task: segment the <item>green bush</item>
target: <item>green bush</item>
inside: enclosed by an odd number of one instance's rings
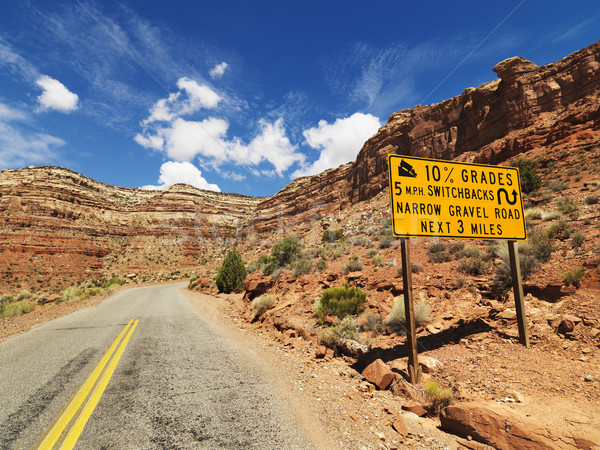
[[[274,295],[270,294],[265,294],[258,297],[253,300],[251,305],[253,309],[258,315],[262,314],[273,307],[275,303],[275,299]]]
[[[240,254],[234,248],[227,253],[222,265],[219,269],[216,279],[216,283],[217,287],[220,292],[229,293],[236,291],[240,291],[243,287],[244,280],[246,279],[247,273],[246,269]]]
[[[382,249],[388,248],[391,247],[393,240],[393,238],[388,236],[384,236],[386,237],[382,237],[379,242],[379,248]]]
[[[318,319],[322,323],[325,316],[329,314],[333,314],[341,320],[348,315],[355,315],[361,311],[366,300],[367,293],[358,288],[351,287],[347,281],[343,287],[335,287],[324,290],[322,295],[317,303],[316,312]]]
[[[379,254],[379,251],[375,249],[371,249],[367,252],[367,256],[370,258],[374,258],[373,257]]]
[[[577,231],[571,235],[572,243],[573,247],[576,248],[580,248],[585,240],[586,240],[586,236],[582,233],[578,231]]]
[[[361,327],[364,331],[370,332],[374,335],[378,334],[381,330],[383,326],[383,319],[381,314],[366,314],[364,317],[363,323]]]
[[[520,157],[510,162],[511,166],[519,168],[521,191],[527,194],[535,191],[541,187],[542,181],[536,171],[537,165],[533,160],[524,157]]]
[[[460,259],[458,263],[458,267],[459,271],[467,274],[476,275],[481,275],[487,271],[490,265],[489,261],[480,256],[474,257],[464,257]]]
[[[450,404],[454,398],[454,396],[452,388],[441,388],[437,383],[433,382],[428,382],[424,387],[424,391],[426,396],[430,403],[431,407],[435,413],[439,413],[442,409],[450,405]]]
[[[357,255],[353,255],[351,260],[342,268],[342,271],[347,274],[347,273],[354,272],[362,270],[362,264]]]
[[[584,204],[588,205],[592,205],[597,204],[600,198],[598,195],[592,194],[593,195],[586,196],[584,200]]]
[[[406,330],[406,317],[404,301],[404,295],[397,296],[393,306],[385,320],[385,324],[392,330],[397,332]],[[414,304],[414,308],[415,322],[417,326],[423,325],[431,320],[431,310],[426,299],[422,296],[419,301]]]
[[[106,282],[106,288],[109,288],[117,286],[121,286],[125,284],[127,280],[113,276]]]
[[[327,264],[325,260],[321,259],[316,264],[316,268],[318,271],[322,271],[326,269],[326,266]]]
[[[557,210],[562,213],[565,214],[570,214],[576,212],[579,208],[578,204],[569,197],[565,197],[558,200],[557,205]]]
[[[273,246],[271,253],[273,260],[278,267],[285,267],[298,257],[303,247],[303,243],[298,236],[293,235],[286,237]]]
[[[327,230],[323,232],[322,238],[322,242],[333,242],[344,239],[343,238],[343,230]]]
[[[571,236],[572,231],[570,225],[566,221],[562,219],[558,221],[551,224],[547,230],[547,234],[548,238],[552,239],[553,238],[566,239]]]
[[[379,255],[375,255],[372,259],[372,263],[374,267],[382,267],[384,263],[383,257]]]
[[[350,316],[346,316],[335,323],[333,327],[323,330],[320,341],[324,345],[333,349],[341,341],[350,339],[353,340],[358,340],[359,327],[355,319]]]
[[[310,259],[304,257],[299,259],[293,263],[294,275],[296,277],[306,274],[310,273],[310,272],[312,268],[312,263]]]
[[[6,302],[0,303],[0,317],[7,317],[16,316],[33,311],[35,308],[35,304],[27,301],[22,301],[18,302]]]
[[[18,294],[17,299],[19,301],[27,300],[30,299],[33,295],[32,293],[26,290],[23,290]]]
[[[572,285],[578,288],[585,275],[585,270],[582,268],[575,268],[577,269],[570,270],[565,273],[562,278],[564,284],[568,286]]]
[[[450,254],[446,249],[446,245],[440,241],[434,241],[428,246],[427,253],[430,261],[435,263],[444,262],[450,261],[452,258]]]

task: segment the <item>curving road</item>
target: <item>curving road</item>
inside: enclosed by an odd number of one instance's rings
[[[75,415],[64,428],[54,432],[57,437],[56,449],[64,441],[88,402],[91,413],[75,443],[75,448],[303,448],[315,448],[297,421],[290,407],[274,388],[274,380],[260,368],[216,328],[200,318],[191,307],[185,290],[180,284],[132,289],[121,292],[95,307],[78,311],[0,344],[0,448],[29,448],[40,445],[61,416],[72,410]],[[69,405],[79,397],[75,394],[102,360],[123,331],[130,331],[129,342],[118,341],[122,356],[113,363],[114,373],[107,379],[108,362],[79,409]],[[107,383],[105,391],[96,394],[97,405],[90,400],[103,378]],[[125,330],[130,320],[139,320],[136,327]]]

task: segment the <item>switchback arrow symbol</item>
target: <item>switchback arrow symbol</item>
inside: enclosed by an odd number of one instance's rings
[[[514,205],[517,201],[517,194],[516,190],[513,189],[512,193],[513,199],[513,201],[509,200],[509,195],[507,191],[503,188],[500,188],[497,192],[498,200],[498,204],[501,205],[501,198],[500,193],[504,192],[505,198],[506,200],[509,205]]]

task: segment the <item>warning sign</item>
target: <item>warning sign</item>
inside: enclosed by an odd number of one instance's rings
[[[420,158],[398,155],[388,155],[393,234],[402,237],[412,236],[506,240],[527,240],[518,169],[513,167],[495,166]]]

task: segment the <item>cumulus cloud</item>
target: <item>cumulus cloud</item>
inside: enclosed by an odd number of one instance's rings
[[[178,183],[184,183],[200,189],[220,192],[218,185],[210,183],[203,177],[201,171],[195,166],[188,162],[179,162],[169,161],[161,165],[160,174],[158,181],[159,185],[152,185],[142,186],[141,189],[152,190],[161,190]]]
[[[211,109],[216,107],[221,100],[221,97],[209,87],[196,81],[186,77],[182,77],[177,81],[178,92],[172,93],[166,98],[157,101],[150,111],[150,116],[142,122],[143,127],[156,122],[169,122],[178,117],[194,114],[202,109]]]
[[[77,109],[77,105],[79,98],[77,94],[71,92],[59,81],[45,75],[43,75],[36,80],[36,84],[44,90],[38,98],[41,110],[56,110],[65,113],[69,113]]]
[[[318,125],[303,132],[307,144],[312,148],[320,151],[319,159],[293,172],[292,177],[312,175],[354,160],[365,142],[369,138],[376,132],[381,125],[378,118],[370,114],[356,113],[349,117],[341,119],[337,119],[334,123],[330,124],[324,120],[319,121]]]
[[[303,154],[296,151],[297,147],[290,142],[286,134],[283,124],[283,119],[279,118],[275,122],[271,123],[263,119],[259,120],[259,134],[247,145],[242,144],[239,139],[227,143],[228,151],[231,160],[246,165],[257,165],[264,161],[269,162],[274,168],[276,173],[280,176],[295,163],[303,163],[305,158]],[[265,173],[273,173],[269,171]]]
[[[224,73],[228,66],[229,65],[225,62],[221,62],[221,63],[216,65],[210,70],[209,74],[213,79],[217,79],[222,77]]]

